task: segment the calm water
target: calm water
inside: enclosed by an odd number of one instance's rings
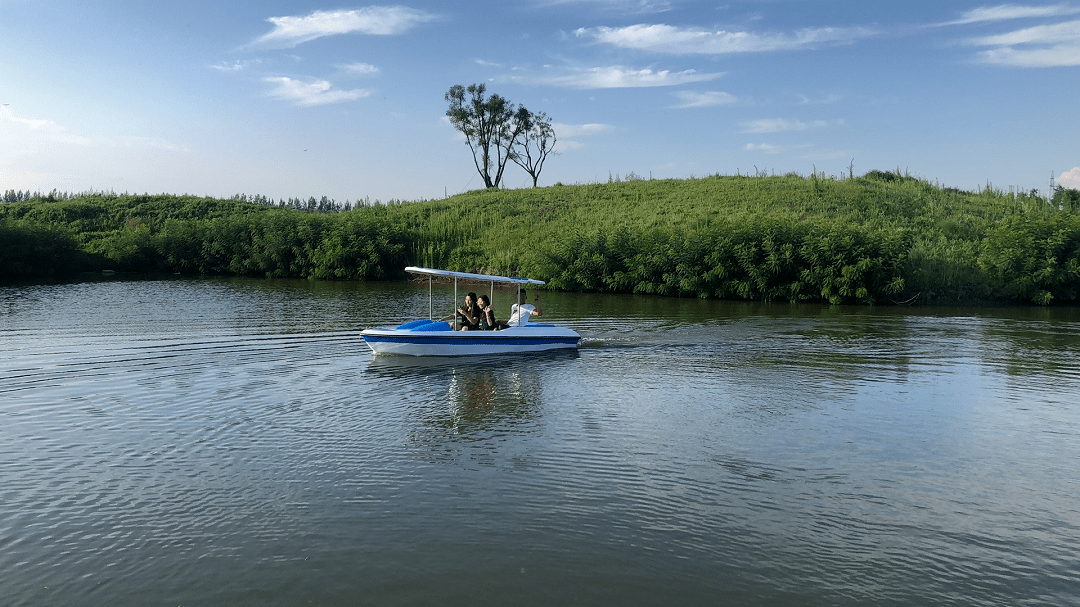
[[[1080,605],[1080,310],[928,310],[746,304],[656,298],[544,294],[545,319],[572,327],[584,336],[581,349],[571,354],[431,361],[373,360],[358,330],[427,315],[427,286],[224,280],[178,280],[0,288],[0,604],[13,606],[122,605]],[[436,289],[436,305],[449,309],[453,291]],[[496,292],[496,306],[505,317],[508,297]]]

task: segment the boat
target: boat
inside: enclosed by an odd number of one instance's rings
[[[459,356],[550,351],[577,347],[581,336],[571,329],[550,324],[525,321],[521,324],[494,331],[456,331],[450,323],[433,319],[432,298],[432,282],[436,277],[452,278],[454,282],[454,301],[456,307],[458,300],[458,280],[490,282],[493,294],[495,282],[516,284],[519,290],[525,285],[544,285],[544,281],[533,279],[460,272],[409,266],[404,269],[408,273],[427,276],[429,289],[429,315],[427,319],[413,320],[392,328],[373,328],[362,330],[361,335],[375,355],[433,356]]]

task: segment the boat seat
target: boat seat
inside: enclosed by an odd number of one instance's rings
[[[410,330],[420,332],[445,331],[451,331],[452,327],[446,322],[440,321],[432,322],[428,322],[411,328]]]

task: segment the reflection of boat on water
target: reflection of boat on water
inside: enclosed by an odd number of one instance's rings
[[[416,424],[409,433],[409,444],[425,457],[438,461],[490,461],[500,449],[496,446],[512,435],[521,437],[542,431],[547,399],[558,393],[567,376],[576,376],[575,368],[580,357],[579,349],[573,348],[534,353],[482,355],[466,357],[374,356],[364,366],[365,386],[383,386],[365,394],[365,398],[399,400],[403,407],[405,417],[415,420]]]
[[[496,369],[505,369],[516,370],[528,365],[538,365],[547,368],[578,359],[580,354],[577,348],[528,353],[515,353],[471,356],[466,358],[460,357],[386,356],[374,356],[364,369],[365,373],[387,378],[414,378],[420,376],[437,376],[442,377],[456,373],[474,373]]]
[[[541,285],[546,283],[533,279],[506,277],[413,267],[407,267],[407,272],[429,276],[429,318],[408,322],[393,328],[375,328],[362,331],[362,337],[376,355],[445,356],[539,352],[577,347],[581,335],[570,329],[548,324],[530,323],[526,318],[521,324],[496,331],[455,331],[449,323],[432,320],[431,299],[431,282],[434,277],[454,278],[454,302],[458,301],[457,280],[490,281],[493,289],[495,282],[517,284],[519,289],[526,284]]]

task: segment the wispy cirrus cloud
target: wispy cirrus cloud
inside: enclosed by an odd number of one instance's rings
[[[238,72],[244,70],[252,65],[261,63],[261,59],[256,59],[252,60],[236,60],[231,63],[225,61],[209,66],[212,69],[223,72]]]
[[[755,151],[770,154],[779,154],[784,148],[770,144],[759,144],[749,143],[744,146],[745,151]]]
[[[743,132],[755,134],[786,132],[804,131],[813,128],[820,128],[828,126],[829,122],[821,120],[806,122],[795,120],[790,120],[779,118],[772,119],[761,119],[743,122],[739,124],[744,128]]]
[[[287,77],[265,77],[264,81],[275,85],[268,95],[272,97],[302,106],[315,106],[350,101],[368,96],[372,93],[366,89],[342,90],[332,90],[332,85],[329,81],[316,79],[305,81],[298,80]]]
[[[964,12],[959,19],[936,25],[943,26],[993,22],[1018,19],[1062,16],[1080,13],[1080,7],[1063,4],[1044,6],[1028,6],[1004,4],[995,6],[980,7]]]
[[[358,9],[326,11],[315,11],[305,16],[293,16],[271,17],[266,20],[275,26],[271,31],[251,43],[257,46],[291,47],[325,36],[354,33],[373,35],[394,35],[403,34],[418,25],[436,19],[436,15],[421,10],[398,6],[370,6]]]
[[[849,43],[857,39],[870,37],[879,33],[876,29],[867,27],[825,28],[807,28],[788,34],[762,34],[744,31],[715,31],[698,28],[679,27],[663,24],[640,24],[623,27],[610,27],[580,28],[574,34],[581,38],[590,38],[602,43],[622,48],[673,54],[691,54],[714,55],[812,49],[820,46]]]
[[[94,144],[92,139],[68,132],[65,127],[50,119],[26,118],[17,115],[6,106],[0,106],[0,134],[4,135],[4,142],[16,142],[25,137],[31,137],[38,140],[56,143],[84,146]]]
[[[361,76],[372,76],[377,75],[381,72],[378,67],[372,64],[359,62],[354,63],[339,65],[337,67],[352,75]]]
[[[811,97],[805,94],[798,94],[797,96],[799,105],[826,105],[836,103],[842,99],[841,95],[831,94],[815,97]]]
[[[972,38],[966,39],[965,44],[973,46],[993,47],[976,53],[977,60],[984,63],[1018,67],[1063,67],[1080,65],[1080,19],[1055,24],[1035,26],[1000,34]]]
[[[560,150],[567,151],[582,148],[585,144],[578,139],[602,135],[615,129],[610,125],[599,123],[572,124],[558,123],[553,123],[553,127],[558,137],[558,146]]]
[[[554,123],[553,126],[560,138],[569,138],[599,135],[611,131],[614,127],[601,123],[588,123],[575,125],[562,123]]]
[[[674,107],[679,109],[692,108],[709,107],[734,103],[737,101],[736,97],[727,92],[717,91],[698,92],[688,91],[680,91],[675,94],[682,102]]]
[[[675,72],[669,70],[635,69],[622,66],[604,66],[600,67],[572,67],[559,69],[552,73],[530,75],[516,74],[511,80],[529,83],[583,89],[634,88],[672,86],[713,80],[722,76],[722,73],[703,73],[692,69]]]
[[[987,48],[976,53],[975,60],[980,63],[1014,67],[1068,67],[1080,65],[1080,19],[1055,23],[1045,23],[1003,33],[968,38],[960,41],[963,45]],[[1054,18],[1080,14],[1080,6],[1064,3],[1038,6],[1005,4],[975,8],[962,13],[959,19],[937,24],[936,27],[978,24],[988,24],[1021,19],[1049,21]]]
[[[185,152],[190,151],[187,147],[162,139],[151,137],[124,135],[108,137],[87,137],[69,132],[64,126],[50,119],[20,117],[7,107],[0,106],[0,140],[11,143],[10,148],[17,154],[29,151],[40,146],[46,146],[42,149],[55,151],[58,145],[72,146],[91,150],[95,149],[120,147],[143,150],[159,150],[177,152]]]
[[[664,0],[542,0],[538,4],[549,6],[584,5],[595,6],[602,9],[616,11],[621,13],[644,14],[665,12],[671,10],[671,2]]]

